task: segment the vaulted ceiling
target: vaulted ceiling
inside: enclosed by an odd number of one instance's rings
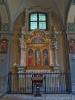
[[[62,15],[60,16],[64,16],[68,8],[71,1],[72,0],[7,0],[7,1],[11,15],[11,16],[15,17],[17,13],[17,12],[21,13],[19,12],[25,8],[29,8],[39,6],[39,7],[50,8],[54,10],[54,11],[58,11],[56,12]]]
[[[8,7],[10,17],[11,21],[12,25],[13,24],[18,16],[22,13],[25,8],[33,8],[38,7],[50,9],[52,12],[55,12],[55,16],[56,15],[59,17],[56,19],[54,19],[58,21],[60,18],[60,22],[62,22],[62,24],[66,23],[68,12],[71,2],[71,0],[6,0],[6,4]]]

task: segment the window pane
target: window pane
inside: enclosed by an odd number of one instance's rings
[[[30,29],[37,29],[37,22],[30,22]]]
[[[46,15],[44,14],[39,14],[39,21],[46,21]]]
[[[30,21],[37,21],[37,14],[31,14],[30,19]]]
[[[39,22],[39,29],[46,29],[46,22]]]

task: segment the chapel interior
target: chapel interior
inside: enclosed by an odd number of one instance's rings
[[[72,14],[74,9],[74,4],[72,9],[71,7],[73,1],[74,2],[75,1],[67,0],[36,0],[38,1],[32,0],[0,0],[0,76],[2,77],[7,75],[8,79],[6,77],[0,81],[1,85],[0,85],[2,93],[7,92],[13,93],[17,93],[34,94],[39,95],[41,93],[71,93],[75,87],[74,71],[75,57],[75,14]],[[5,81],[4,85],[1,83]],[[38,87],[41,89],[37,90],[37,88]],[[3,89],[1,87],[4,86]],[[69,21],[74,21],[72,22]],[[38,90],[38,94],[37,93]]]

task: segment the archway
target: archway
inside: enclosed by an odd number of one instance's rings
[[[13,39],[13,64],[12,69],[14,69],[14,67],[16,67],[15,71],[13,70],[13,73],[18,72],[27,72],[31,73],[33,72],[37,72],[37,71],[42,73],[47,72],[45,73],[49,72],[49,73],[53,72],[53,74],[58,73],[64,73],[61,75],[63,75],[59,80],[63,79],[63,83],[69,83],[67,86],[66,84],[66,90],[69,91],[70,91],[70,82],[69,81],[71,80],[67,80],[67,78],[69,79],[68,59],[68,51],[65,49],[67,46],[65,31],[63,23],[60,17],[56,13],[52,12],[50,12],[51,16],[50,15],[50,19],[52,19],[52,22],[49,30],[47,31],[39,30],[39,29],[31,31],[30,32],[27,28],[28,31],[27,31],[24,29],[29,27],[25,26],[26,25],[27,25],[26,21],[25,21],[27,16],[25,16],[26,12],[24,11],[17,19],[15,23]],[[43,64],[42,70],[37,66],[42,66]],[[49,44],[45,46],[45,41],[46,40],[46,45],[47,43]],[[39,39],[40,40],[40,44],[37,40]],[[42,39],[44,43],[41,43]],[[49,64],[49,65],[47,68],[46,66]],[[45,68],[44,70],[44,66],[45,64]],[[59,81],[57,84],[60,83]],[[41,40],[40,37],[41,37],[42,37]],[[47,58],[47,59],[44,58],[48,57]],[[62,85],[65,86],[64,84]],[[37,32],[37,36],[36,34]],[[44,37],[45,39],[43,39]],[[44,64],[43,62],[44,60]],[[36,69],[35,67],[36,65]],[[42,35],[43,34],[45,35]]]

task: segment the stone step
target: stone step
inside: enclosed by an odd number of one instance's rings
[[[6,95],[2,98],[0,100],[75,100],[75,95],[69,94],[49,94],[45,95],[47,94],[40,96],[42,97],[36,97],[32,95],[29,95],[17,94],[12,95],[14,94],[10,95]]]

